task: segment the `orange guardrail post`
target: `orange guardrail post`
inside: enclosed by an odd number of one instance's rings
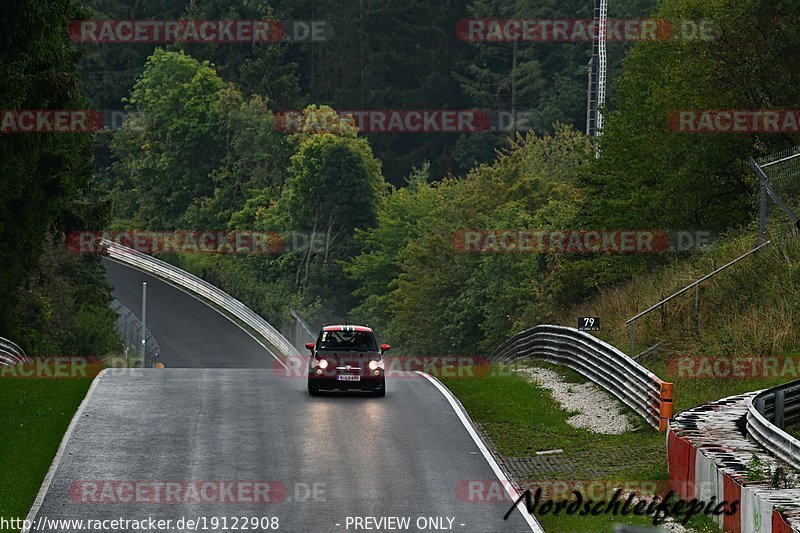
[[[673,383],[666,382],[662,382],[660,389],[660,407],[659,405],[660,416],[659,431],[666,431],[669,419],[672,417],[673,411],[673,401],[674,387]]]

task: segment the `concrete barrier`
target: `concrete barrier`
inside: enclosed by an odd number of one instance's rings
[[[682,498],[709,501],[712,497],[719,501],[740,501],[738,512],[732,515],[716,517],[717,525],[725,532],[758,533],[782,533],[800,530],[800,489],[777,489],[762,481],[748,480],[749,464],[754,454],[761,460],[766,471],[771,472],[779,465],[778,461],[756,443],[747,439],[744,430],[749,402],[758,392],[733,396],[680,413],[671,420],[667,434],[667,450],[669,469],[669,488]]]

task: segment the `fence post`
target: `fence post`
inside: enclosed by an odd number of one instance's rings
[[[785,392],[784,390],[778,390],[775,392],[774,405],[774,425],[782,429],[784,425],[784,414]]]
[[[759,174],[759,220],[757,244],[760,245],[764,243],[766,238],[766,213],[767,203],[766,180],[766,176],[763,172]]]

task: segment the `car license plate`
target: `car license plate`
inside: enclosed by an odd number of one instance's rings
[[[360,381],[361,376],[357,375],[338,375],[336,380],[343,381]]]

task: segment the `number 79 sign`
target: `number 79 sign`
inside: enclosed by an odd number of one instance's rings
[[[578,322],[578,329],[581,331],[600,331],[600,317],[579,317]]]

